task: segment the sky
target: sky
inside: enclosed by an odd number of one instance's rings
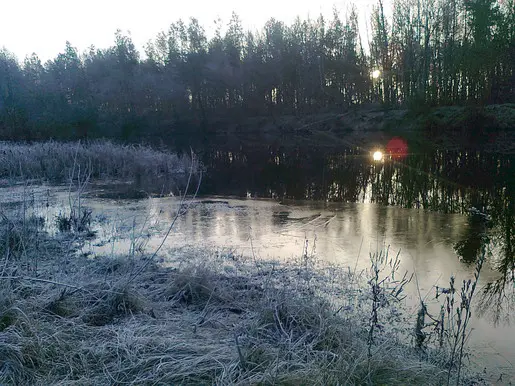
[[[245,30],[249,29],[253,30],[260,29],[268,19],[272,17],[290,24],[298,14],[302,19],[309,17],[315,18],[321,13],[330,20],[334,5],[344,19],[345,12],[351,4],[351,0],[259,0],[255,1],[235,0],[93,0],[84,1],[62,0],[0,0],[0,46],[14,53],[21,62],[26,56],[35,52],[43,62],[56,57],[58,53],[63,51],[67,40],[81,52],[93,45],[98,48],[106,48],[113,44],[115,31],[119,29],[130,34],[136,46],[141,53],[146,42],[155,38],[160,31],[167,30],[170,24],[180,18],[186,21],[192,16],[197,18],[210,38],[214,30],[214,22],[219,16],[226,25],[234,11],[240,16]],[[378,0],[354,0],[363,21]]]

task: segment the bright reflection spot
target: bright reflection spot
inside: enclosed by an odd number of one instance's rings
[[[381,74],[380,70],[374,70],[372,73],[372,77],[375,79],[379,78]]]
[[[383,153],[380,151],[376,151],[373,153],[373,157],[374,161],[381,161],[383,158]]]

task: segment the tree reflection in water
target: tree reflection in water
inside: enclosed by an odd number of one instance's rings
[[[210,149],[204,152],[203,161],[209,171],[201,190],[206,194],[234,195],[244,197],[249,193],[254,197],[347,202],[368,202],[412,208],[418,208],[446,213],[459,213],[468,215],[469,226],[461,241],[455,245],[455,252],[465,264],[474,264],[483,248],[490,250],[489,261],[499,273],[499,278],[485,286],[481,301],[481,313],[493,311],[495,321],[508,317],[515,304],[515,158],[511,155],[502,155],[472,151],[435,151],[430,153],[412,154],[404,158],[374,162],[369,153],[357,148],[337,149],[291,149],[270,146],[242,148],[236,150]]]

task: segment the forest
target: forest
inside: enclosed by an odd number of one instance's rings
[[[106,48],[91,47],[80,53],[69,41],[55,59],[42,63],[35,52],[21,61],[5,48],[0,51],[0,139],[36,140],[41,139],[72,139],[101,137],[128,140],[168,137],[177,134],[199,136],[216,129],[218,122],[243,123],[250,117],[304,116],[320,113],[339,113],[366,106],[380,106],[386,109],[417,109],[441,106],[482,106],[515,102],[515,0],[395,0],[391,9],[385,9],[382,0],[378,0],[365,32],[358,22],[358,9],[353,5],[343,16],[334,10],[332,18],[296,19],[290,26],[271,17],[260,31],[246,31],[238,15],[234,13],[227,25],[218,20],[215,35],[208,39],[205,28],[194,18],[176,21],[147,44],[142,54],[137,50],[130,34],[117,30],[112,47]]]

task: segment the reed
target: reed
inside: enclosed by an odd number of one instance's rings
[[[130,182],[147,189],[153,189],[152,193],[171,193],[178,194],[183,191],[186,185],[192,164],[192,160],[187,156],[179,156],[166,151],[159,151],[147,146],[123,145],[107,141],[79,142],[64,142],[48,141],[39,143],[0,142],[0,179],[7,181],[32,180],[45,181],[53,183],[68,183],[72,175],[81,176],[85,173],[89,173],[92,180],[106,182]],[[193,168],[195,178],[200,167],[194,160],[195,164]]]

